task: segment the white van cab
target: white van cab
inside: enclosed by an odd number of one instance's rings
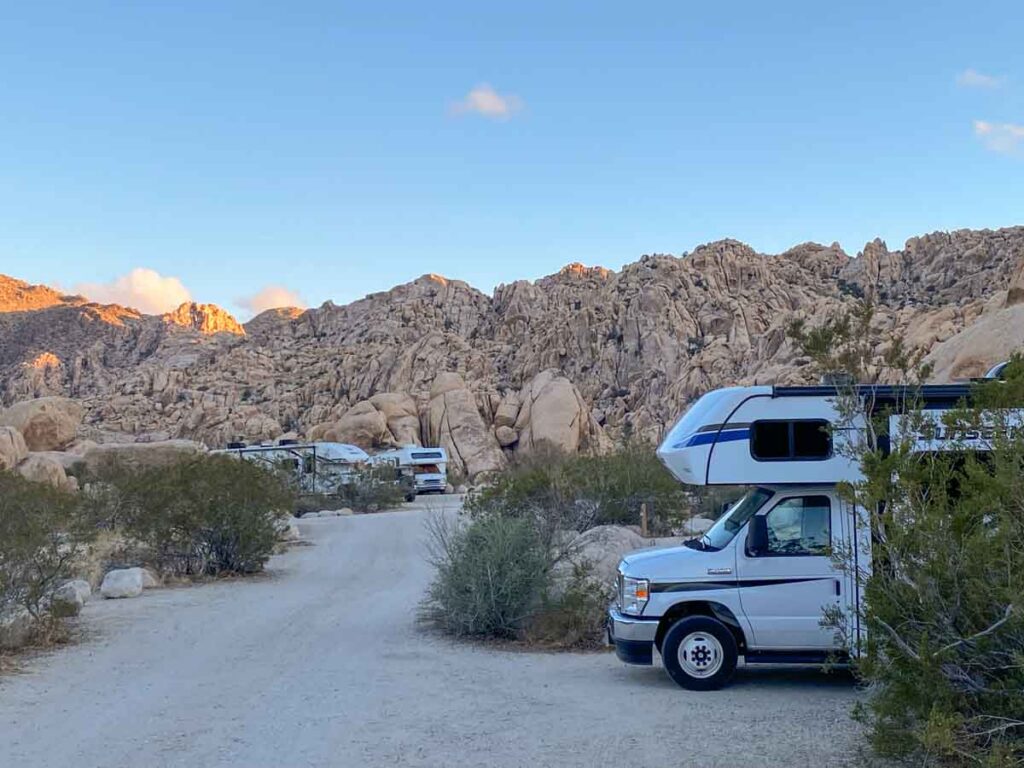
[[[678,547],[626,555],[618,567],[617,598],[609,613],[609,637],[621,661],[650,665],[657,650],[670,676],[685,689],[708,690],[727,684],[738,664],[821,664],[857,652],[864,638],[859,622],[860,585],[849,568],[839,568],[831,556],[834,551],[850,552],[862,574],[871,567],[871,536],[864,517],[837,494],[837,482],[857,480],[860,471],[842,443],[862,437],[857,424],[840,430],[836,387],[785,387],[755,386],[716,390],[699,399],[669,432],[657,454],[678,480],[691,485],[742,485],[750,488],[705,534]],[[911,395],[933,414],[952,408],[969,396],[969,385],[934,385],[914,389],[880,386],[858,387],[858,395],[875,408],[891,408],[890,431],[894,436],[901,425],[899,411]],[[841,618],[855,642],[852,649],[822,619],[828,613]],[[943,446],[938,429],[920,438],[920,451],[953,449],[953,441]]]

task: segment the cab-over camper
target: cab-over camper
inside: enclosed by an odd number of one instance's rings
[[[849,650],[822,620],[826,610],[844,615],[852,638],[864,641],[859,621],[860,583],[852,568],[840,568],[829,554],[838,548],[852,553],[861,574],[871,567],[871,536],[863,510],[855,509],[837,493],[837,483],[859,479],[859,466],[844,447],[864,437],[863,422],[854,421],[845,429],[836,406],[841,392],[833,386],[799,387],[752,386],[721,389],[702,396],[671,429],[658,450],[659,457],[676,478],[689,485],[742,485],[750,489],[701,537],[674,548],[639,552],[626,556],[619,565],[616,600],[609,613],[609,636],[620,659],[632,664],[651,664],[657,649],[667,671],[683,688],[711,690],[727,683],[738,664],[819,664]],[[939,425],[941,415],[970,396],[970,385],[936,385],[910,390],[901,387],[863,386],[855,390],[866,410],[889,409],[889,434],[896,435],[905,426],[901,412],[911,397]],[[978,435],[944,436],[940,428],[918,437],[915,449],[928,451],[986,447]]]

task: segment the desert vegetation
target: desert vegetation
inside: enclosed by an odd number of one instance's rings
[[[74,613],[61,594],[75,578],[88,591],[109,570],[144,566],[157,576],[193,578],[258,572],[279,543],[281,527],[294,505],[294,497],[283,476],[251,464],[222,456],[188,456],[165,466],[145,468],[111,461],[82,475],[82,490],[77,493],[28,480],[10,471],[0,472],[0,636],[9,647],[58,636],[62,618]]]
[[[91,477],[83,495],[99,527],[122,532],[125,542],[125,556],[167,575],[214,576],[229,573],[252,573],[261,569],[276,545],[281,521],[289,515],[296,502],[284,476],[248,462],[224,456],[203,456],[183,459],[168,466],[140,469],[110,464]]]
[[[591,647],[601,643],[605,610],[611,595],[611,578],[588,559],[588,546],[600,540],[602,548],[614,550],[625,539],[629,550],[645,544],[637,533],[645,514],[649,530],[666,534],[689,512],[689,500],[654,455],[653,448],[632,442],[603,455],[566,455],[552,449],[523,458],[467,497],[464,516],[456,520],[435,517],[429,524],[432,560],[438,571],[423,605],[425,618],[449,634],[468,637],[517,639],[545,646],[575,648]]]
[[[408,493],[414,493],[411,476],[406,487],[397,478],[396,469],[388,465],[379,465],[365,468],[353,473],[348,482],[337,485],[336,501],[358,513],[376,512],[400,506]]]
[[[797,325],[790,332],[822,372],[854,381],[889,381],[909,384],[907,434],[888,434],[888,414],[868,421],[868,438],[851,449],[861,463],[864,480],[844,487],[842,492],[866,512],[874,536],[872,572],[860,574],[865,596],[861,619],[869,634],[865,653],[856,668],[870,695],[856,713],[868,727],[873,748],[882,755],[915,765],[1018,766],[1024,763],[1024,437],[1018,413],[1024,402],[1024,360],[1015,357],[1000,380],[977,383],[970,401],[937,424],[913,406],[913,387],[931,372],[895,340],[888,341],[885,365],[873,365],[868,351],[879,342],[871,306],[863,302],[855,311],[812,329]],[[908,435],[937,428],[949,431],[955,441],[981,435],[992,449],[981,453],[968,450],[924,452],[913,449]],[[850,394],[842,406],[848,419],[863,417],[861,401]],[[835,553],[841,567],[852,567],[848,552]],[[837,617],[831,617],[840,630],[846,629]]]

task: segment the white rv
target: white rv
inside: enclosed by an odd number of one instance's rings
[[[616,603],[609,609],[609,636],[619,658],[629,663],[650,665],[657,650],[667,671],[680,686],[696,690],[712,690],[727,683],[738,664],[820,664],[846,651],[833,629],[822,626],[824,611],[841,612],[853,638],[863,641],[859,618],[859,582],[849,568],[839,568],[829,554],[835,549],[852,553],[861,572],[871,569],[871,538],[863,516],[837,494],[837,483],[860,478],[858,465],[841,449],[843,442],[863,438],[862,428],[837,429],[836,387],[751,387],[719,389],[700,398],[671,429],[657,453],[676,479],[691,485],[742,485],[750,488],[704,535],[680,547],[629,554],[619,564]],[[911,393],[929,414],[951,409],[969,395],[969,385],[935,385],[912,390],[882,386],[858,387],[858,395],[874,408],[891,408],[890,433],[896,435],[902,427],[900,412]],[[961,434],[956,440],[944,439],[940,429],[917,437],[918,450],[939,450],[964,446]]]
[[[447,477],[446,473],[447,455],[442,447],[425,447],[408,445],[401,448],[390,450],[377,454],[370,459],[374,463],[390,463],[402,471],[411,471],[414,475],[416,493],[436,492],[444,493],[447,486]]]
[[[292,440],[282,440],[275,444],[246,445],[242,443],[232,443],[225,449],[214,452],[233,456],[265,465],[269,468],[286,468],[293,472],[300,493],[310,494],[315,493],[330,494],[336,492],[339,485],[346,485],[358,471],[366,465],[370,458],[366,452],[354,445],[330,442],[302,443]]]

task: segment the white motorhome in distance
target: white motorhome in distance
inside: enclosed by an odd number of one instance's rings
[[[836,387],[787,387],[755,386],[721,389],[702,396],[673,427],[658,450],[659,457],[678,480],[691,485],[742,485],[750,488],[704,535],[679,547],[628,554],[619,564],[617,599],[609,612],[608,631],[618,657],[627,663],[651,665],[656,648],[668,673],[683,688],[713,690],[728,682],[738,664],[820,664],[845,651],[835,631],[821,625],[826,609],[844,613],[851,636],[861,642],[859,581],[849,569],[837,568],[830,551],[852,552],[862,572],[871,570],[871,537],[861,510],[854,509],[837,494],[837,483],[859,479],[859,466],[841,450],[842,443],[862,436],[861,428],[837,429]],[[897,435],[902,423],[898,412],[912,396],[928,413],[949,410],[969,396],[970,385],[935,385],[911,390],[899,387],[860,386],[857,394],[874,408],[891,408],[890,432]],[[938,445],[935,430],[917,440],[919,450],[941,450],[965,447],[960,440]]]
[[[231,455],[271,467],[292,467],[300,493],[319,493],[328,494],[336,492],[338,486],[350,483],[352,475],[368,462],[370,458],[366,452],[354,445],[330,442],[302,443],[292,440],[282,440],[275,444],[246,445],[242,443],[232,443],[225,449],[212,452]]]
[[[444,493],[447,486],[447,477],[446,473],[447,455],[442,447],[424,447],[413,445],[408,445],[401,448],[389,450],[375,455],[370,459],[374,463],[390,463],[402,470],[410,470],[414,473],[416,493],[436,492]]]

